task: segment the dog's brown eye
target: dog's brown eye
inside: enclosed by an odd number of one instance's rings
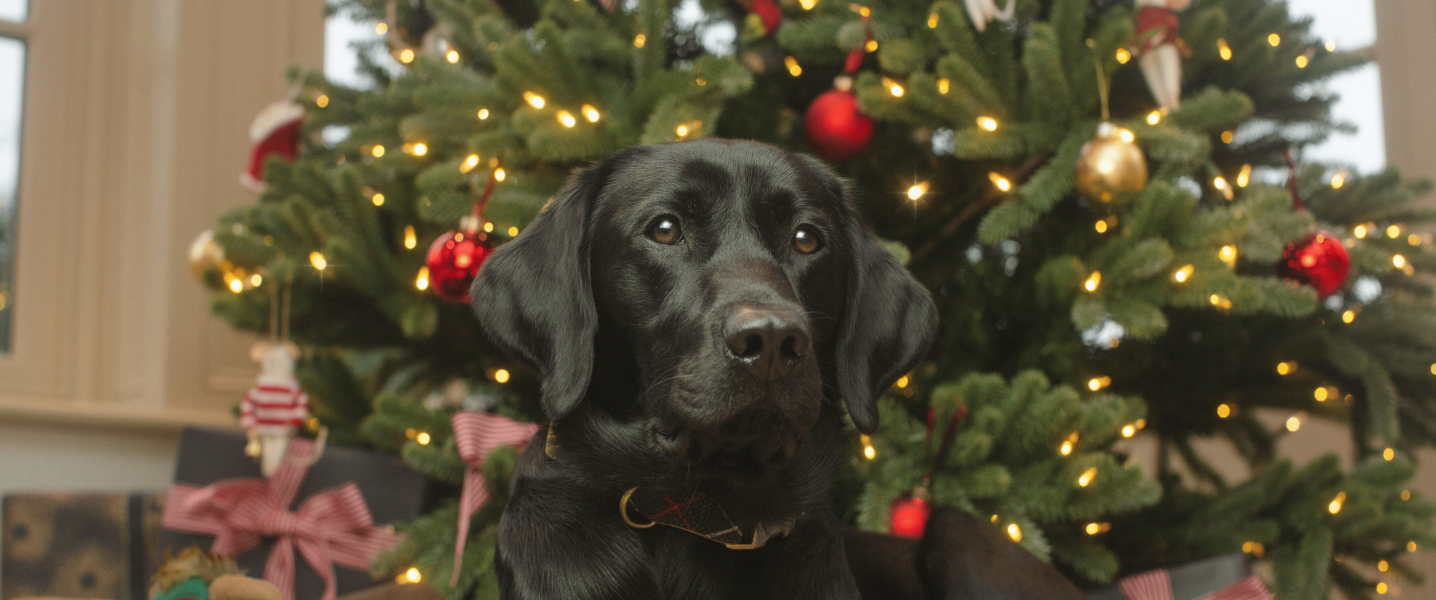
[[[664,216],[657,219],[651,227],[649,231],[649,237],[660,244],[671,245],[678,243],[682,238],[682,232],[680,227],[676,218],[671,216]]]
[[[805,254],[811,254],[816,251],[821,247],[821,243],[815,230],[809,226],[805,225],[799,227],[795,233],[793,239],[793,246],[799,252]]]
[[[793,234],[793,248],[803,254],[811,254],[816,253],[817,249],[823,247],[823,243],[817,237],[817,231],[810,225],[801,225]]]

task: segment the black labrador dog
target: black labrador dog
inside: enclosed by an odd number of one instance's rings
[[[1068,588],[1056,573],[1014,545],[968,557],[962,541],[986,524],[959,513],[933,518],[953,538],[920,545],[890,537],[851,533],[846,545],[827,496],[846,453],[844,413],[860,432],[877,428],[877,396],[919,361],[935,337],[936,310],[928,292],[860,225],[842,181],[817,159],[752,142],[702,140],[632,148],[573,175],[566,187],[518,238],[496,250],[480,271],[471,293],[481,324],[495,342],[539,371],[550,425],[527,447],[516,470],[511,500],[500,523],[496,561],[503,599],[685,599],[838,598],[919,597],[1046,597],[1030,573],[1019,573],[1008,587],[989,585],[971,568],[1005,552]]]

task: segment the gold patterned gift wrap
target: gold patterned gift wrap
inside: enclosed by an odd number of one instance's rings
[[[27,493],[6,495],[0,510],[4,536],[0,540],[0,600],[10,600],[38,596],[145,600],[150,575],[157,571],[162,557],[158,555],[164,496],[159,494],[83,494]]]

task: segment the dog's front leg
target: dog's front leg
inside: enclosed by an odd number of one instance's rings
[[[1086,596],[1054,568],[1009,540],[1003,532],[986,521],[954,508],[933,510],[916,553],[916,566],[928,598],[946,600],[1085,600]]]

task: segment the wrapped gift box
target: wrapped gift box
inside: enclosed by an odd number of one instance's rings
[[[1173,600],[1192,600],[1212,598],[1219,600],[1230,598],[1271,598],[1258,580],[1253,579],[1247,555],[1236,553],[1211,558],[1182,565],[1165,570],[1165,579],[1170,581],[1170,596],[1158,594],[1152,597],[1169,597]],[[1088,593],[1093,600],[1145,600],[1124,592],[1123,583]],[[1134,590],[1152,591],[1151,581],[1144,581],[1136,585],[1137,580],[1153,579],[1154,571],[1124,579],[1125,586]]]
[[[349,448],[331,446],[323,450],[322,455],[304,474],[289,510],[297,510],[317,494],[332,491],[349,483],[355,484],[375,524],[381,525],[418,517],[425,503],[427,486],[425,479],[398,458]],[[182,433],[175,477],[176,484],[199,487],[236,479],[262,480],[259,464],[243,452],[247,439],[242,433],[189,428]],[[294,558],[295,571],[293,597],[298,600],[315,600],[321,598],[325,583],[296,547]],[[265,575],[266,564],[275,545],[275,538],[264,538],[257,545],[235,557],[241,569],[253,576]],[[366,570],[335,564],[337,594],[344,595],[378,584]],[[216,536],[198,534],[166,528],[161,538],[160,548],[175,551],[194,545],[210,550]],[[171,504],[178,497],[172,489]]]
[[[59,494],[31,493],[7,495],[3,501],[3,540],[0,551],[0,598],[7,600],[30,596],[50,596],[80,598],[145,599],[150,575],[158,570],[162,555],[159,544],[164,496],[156,494]]]

